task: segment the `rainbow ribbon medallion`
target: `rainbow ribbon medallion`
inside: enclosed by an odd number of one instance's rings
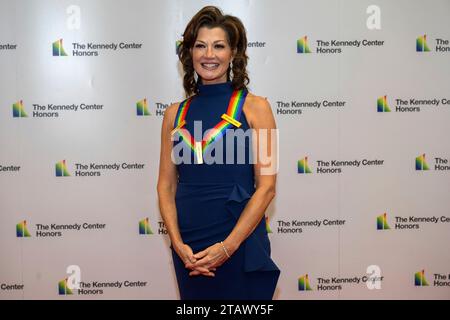
[[[205,137],[203,147],[203,152],[214,140],[218,139],[224,135],[227,129],[233,125],[237,127],[241,127],[241,123],[238,120],[241,116],[244,103],[248,92],[244,89],[236,90],[232,93],[226,113],[221,116],[222,120],[211,130],[208,133]]]
[[[204,139],[200,142],[195,141],[187,129],[183,128],[186,123],[185,119],[189,108],[192,101],[192,97],[185,100],[180,104],[175,121],[175,127],[172,131],[171,134],[178,132],[183,140],[196,155],[199,164],[204,162],[201,160],[203,159],[202,155],[204,151],[211,143],[220,138],[225,134],[226,129],[232,126],[240,127],[241,123],[239,121],[247,94],[247,90],[242,89],[233,91],[227,110],[221,117],[223,119],[210,130],[208,132]],[[199,146],[201,142],[201,151]]]

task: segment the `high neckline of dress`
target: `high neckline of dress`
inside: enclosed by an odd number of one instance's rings
[[[199,92],[198,90],[199,95],[213,95],[224,94],[233,92],[233,89],[231,81],[227,81],[227,82],[215,84],[200,84],[199,82],[198,86]]]

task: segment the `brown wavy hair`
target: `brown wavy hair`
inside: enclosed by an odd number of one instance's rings
[[[234,54],[232,71],[233,73],[232,85],[235,90],[246,88],[249,82],[248,74],[246,69],[248,60],[246,52],[247,46],[247,40],[245,27],[239,18],[229,15],[224,15],[220,9],[214,6],[206,6],[199,11],[191,20],[188,24],[183,34],[183,40],[179,47],[178,55],[183,67],[184,73],[183,84],[185,92],[188,97],[198,92],[198,83],[194,77],[195,73],[191,51],[197,38],[199,29],[203,27],[212,28],[219,27],[223,29],[227,36],[228,43],[235,54]],[[230,68],[228,68],[227,74],[227,78],[230,82]]]

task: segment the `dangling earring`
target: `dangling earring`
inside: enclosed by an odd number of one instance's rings
[[[231,61],[230,64],[230,80],[232,81],[234,76],[233,69],[233,61]]]
[[[198,80],[198,75],[194,70],[194,80],[197,84]]]

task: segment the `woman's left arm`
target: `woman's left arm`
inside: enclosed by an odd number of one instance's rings
[[[241,244],[254,230],[264,217],[265,212],[276,193],[276,176],[278,165],[277,130],[275,120],[270,105],[266,99],[259,97],[253,96],[247,113],[250,124],[253,130],[253,159],[256,160],[254,166],[256,190],[248,202],[235,227],[223,243],[231,254],[238,249]]]
[[[228,259],[227,254],[231,256],[239,247],[242,243],[254,230],[263,218],[266,210],[275,195],[276,189],[276,176],[278,165],[277,131],[274,117],[270,105],[266,99],[260,97],[252,96],[246,109],[246,116],[253,132],[253,159],[256,161],[254,165],[255,179],[256,189],[239,218],[233,230],[223,242],[223,246],[219,243],[215,244],[193,256],[199,260],[194,264],[208,268],[214,268],[223,264]],[[195,270],[191,275],[196,275]]]

